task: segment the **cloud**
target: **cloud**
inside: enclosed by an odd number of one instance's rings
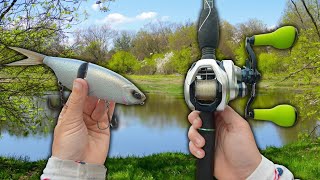
[[[121,24],[126,23],[132,21],[132,19],[123,15],[119,13],[114,13],[107,15],[104,19],[100,20],[97,21],[100,22],[110,24]]]
[[[112,13],[108,15],[104,18],[96,21],[98,23],[111,24],[109,25],[115,26],[113,25],[118,25],[127,23],[138,22],[146,21],[155,19],[156,18],[158,14],[155,12],[143,12],[135,16],[129,17],[119,13]]]
[[[137,19],[142,20],[152,19],[156,17],[157,15],[157,13],[155,12],[144,12],[136,16]]]
[[[100,5],[95,3],[93,4],[91,5],[93,6],[91,6],[93,10],[98,11],[100,9]]]

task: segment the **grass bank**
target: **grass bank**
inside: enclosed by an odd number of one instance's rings
[[[183,89],[184,79],[185,77],[181,75],[129,75],[131,76],[127,76],[127,78],[134,82],[143,92],[153,94],[165,94],[175,96],[182,96],[183,94]]]
[[[155,179],[194,179],[195,165],[195,158],[189,155],[178,153],[162,153],[144,157],[111,158],[108,159],[106,163],[108,168],[108,179],[144,179],[148,180]],[[276,163],[284,165],[294,173],[295,178],[306,179],[319,179],[320,175],[320,140],[316,140],[314,141],[304,141],[292,143],[280,148],[270,147],[262,151],[262,154]],[[30,162],[25,159],[0,157],[0,179],[38,179],[46,163],[45,160],[34,162]]]

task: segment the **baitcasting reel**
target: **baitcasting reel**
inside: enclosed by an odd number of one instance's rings
[[[294,43],[297,36],[297,31],[294,27],[290,26],[283,27],[272,33],[259,35],[254,36],[246,39],[246,50],[249,56],[246,62],[246,66],[242,69],[238,67],[230,60],[217,61],[215,57],[215,50],[218,46],[219,42],[219,24],[218,15],[214,4],[214,0],[203,0],[203,8],[200,15],[198,28],[198,37],[199,47],[202,53],[201,59],[192,65],[187,74],[184,86],[184,93],[186,102],[190,109],[200,111],[200,117],[202,120],[202,126],[198,131],[204,138],[206,142],[203,148],[205,152],[204,158],[197,160],[196,179],[201,180],[213,180],[214,174],[215,126],[215,118],[212,112],[217,111],[223,111],[228,103],[232,100],[238,97],[243,97],[249,94],[251,95],[245,109],[245,114],[246,118],[252,118],[258,120],[266,120],[271,121],[280,126],[287,127],[292,126],[295,122],[297,116],[294,107],[287,105],[280,105],[272,109],[252,109],[251,107],[256,95],[256,85],[261,77],[257,69],[257,60],[254,52],[251,46],[269,45],[279,49],[286,49],[291,47]]]
[[[186,77],[184,91],[186,101],[190,109],[204,111],[223,111],[228,103],[238,97],[243,97],[250,93],[251,95],[248,101],[245,111],[245,117],[260,120],[266,120],[271,121],[280,126],[285,127],[290,127],[295,123],[296,117],[296,113],[295,108],[289,105],[280,105],[272,109],[250,109],[256,95],[256,85],[260,79],[261,76],[257,69],[257,60],[254,52],[251,46],[266,45],[270,45],[279,49],[286,49],[291,47],[294,43],[297,36],[297,30],[291,26],[285,26],[272,33],[254,36],[246,39],[246,50],[249,56],[249,57],[246,61],[246,66],[242,69],[234,64],[232,60],[227,60],[219,61],[212,59],[202,59],[193,64],[189,70]]]

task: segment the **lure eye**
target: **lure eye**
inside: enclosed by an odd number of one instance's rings
[[[135,98],[140,100],[141,98],[142,100],[142,95],[138,92],[134,90],[132,92],[133,97],[135,97]]]

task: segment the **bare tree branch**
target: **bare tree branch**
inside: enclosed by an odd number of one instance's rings
[[[303,26],[304,26],[304,23],[299,11],[296,4],[293,0],[291,0],[291,2],[294,6],[300,20]]]
[[[305,0],[301,0],[305,9],[312,21],[316,29],[317,33],[317,34],[320,40],[320,32],[318,28],[317,24],[314,18],[310,12],[307,6],[306,5]]]
[[[313,130],[309,133],[309,137],[311,137],[311,136],[315,131],[317,128],[320,128],[320,125],[316,125],[318,126],[315,126]]]
[[[0,23],[4,17],[10,10],[15,4],[17,1],[18,0],[13,0],[11,4],[10,3],[10,7],[9,5],[8,7],[2,14],[1,12],[0,19]]]
[[[315,2],[317,6],[317,15],[319,21],[320,19],[320,13],[319,4],[320,4],[319,0],[315,0],[317,1]]]
[[[283,82],[290,78],[296,74],[297,74],[306,69],[315,69],[320,67],[320,66],[318,66],[310,67],[311,64],[316,62],[312,61],[310,62],[306,65],[300,69],[296,71],[291,73],[286,77],[280,81],[275,83],[276,84]]]

